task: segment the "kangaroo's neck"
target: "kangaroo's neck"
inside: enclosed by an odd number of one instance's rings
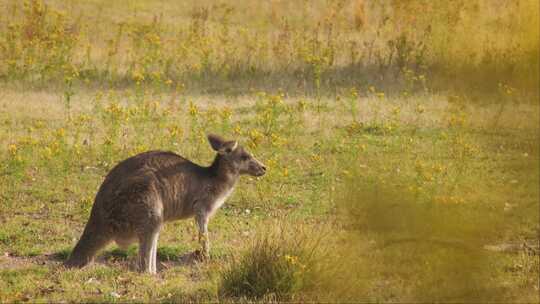
[[[210,173],[211,178],[220,184],[224,186],[224,188],[232,188],[235,184],[239,177],[239,173],[237,169],[232,166],[221,154],[217,154],[212,164],[208,168],[211,174]]]

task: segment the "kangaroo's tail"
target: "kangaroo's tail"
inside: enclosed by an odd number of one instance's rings
[[[86,226],[80,239],[74,248],[68,259],[65,261],[64,265],[70,268],[74,267],[81,268],[93,261],[94,257],[98,251],[107,245],[111,239],[109,235],[104,231],[103,227],[99,227],[91,216]]]

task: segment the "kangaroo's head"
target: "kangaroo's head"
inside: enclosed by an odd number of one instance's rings
[[[212,148],[219,154],[221,160],[225,162],[240,174],[246,174],[254,176],[261,176],[265,174],[266,168],[261,162],[256,159],[241,146],[240,146],[236,140],[225,140],[219,136],[213,134],[209,134],[208,139]]]

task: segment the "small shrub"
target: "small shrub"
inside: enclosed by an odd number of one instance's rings
[[[289,300],[300,295],[314,287],[314,276],[318,263],[319,252],[316,246],[318,242],[304,233],[286,229],[280,229],[278,233],[270,232],[265,232],[261,237],[257,238],[244,254],[235,260],[223,271],[219,288],[219,296],[237,298],[268,298],[280,300]]]

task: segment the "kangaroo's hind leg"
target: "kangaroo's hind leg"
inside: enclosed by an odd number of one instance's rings
[[[157,247],[159,235],[159,231],[157,235],[154,239],[153,237],[153,239],[151,251],[151,272],[156,273],[157,273]]]
[[[159,228],[146,231],[139,234],[139,271],[144,272],[148,272],[154,275],[157,271],[156,267],[157,249],[157,244],[159,236]]]

